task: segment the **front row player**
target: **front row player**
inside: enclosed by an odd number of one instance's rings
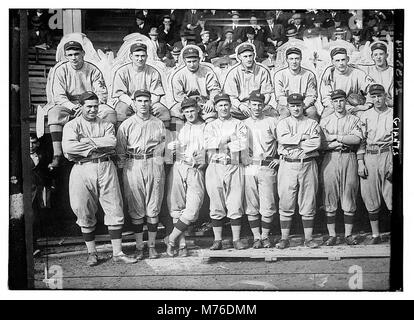
[[[128,209],[134,228],[136,243],[137,259],[143,259],[143,231],[144,219],[146,219],[148,231],[148,236],[149,258],[153,259],[158,257],[155,245],[158,223],[158,217],[161,207],[164,192],[165,176],[163,155],[166,133],[165,126],[161,120],[151,115],[150,111],[151,101],[151,95],[149,91],[145,90],[136,90],[133,97],[134,101],[133,107],[135,114],[123,122],[118,129],[117,136],[117,145],[116,149],[119,159],[119,167],[123,168],[123,172],[124,194],[128,204]]]
[[[305,235],[305,246],[311,248],[315,248],[319,246],[312,238],[314,217],[316,206],[316,199],[318,184],[318,170],[316,160],[319,154],[317,150],[320,148],[321,140],[320,127],[316,121],[304,116],[303,96],[299,94],[290,94],[287,99],[290,116],[280,121],[277,127],[277,140],[279,145],[278,149],[281,160],[278,175],[279,207],[281,230],[281,239],[276,247],[282,250],[290,245],[288,238],[290,232],[292,217],[295,211],[297,197]]]
[[[331,95],[334,111],[331,115],[321,119],[320,125],[322,132],[322,148],[325,152],[321,168],[320,176],[322,184],[322,196],[327,223],[329,237],[325,244],[330,247],[337,243],[337,238],[335,228],[335,219],[339,200],[344,212],[345,236],[345,243],[348,245],[354,245],[358,243],[352,236],[353,222],[353,218],[356,211],[356,202],[359,184],[356,151],[363,137],[359,123],[359,118],[346,110],[346,93],[342,90],[334,90]]]
[[[379,213],[381,209],[382,198],[391,214],[392,208],[392,185],[393,163],[392,145],[393,139],[392,133],[393,127],[393,109],[387,106],[386,101],[386,95],[384,87],[378,84],[372,84],[369,89],[369,93],[373,103],[374,107],[363,113],[360,118],[363,136],[364,138],[358,151],[358,173],[360,177],[361,189],[361,194],[369,215],[369,218],[372,230],[372,238],[368,244],[377,244],[381,242],[379,231]]]
[[[94,92],[86,92],[80,95],[79,100],[81,107],[81,115],[66,124],[63,130],[62,146],[65,157],[69,160],[75,162],[70,175],[69,186],[69,192],[71,208],[77,217],[77,223],[81,229],[88,251],[87,265],[94,266],[98,264],[98,257],[95,242],[96,214],[99,202],[105,214],[104,222],[108,227],[113,250],[113,262],[134,263],[138,260],[122,253],[122,228],[124,223],[123,204],[116,168],[110,157],[114,154],[116,143],[114,125],[97,117],[99,106],[99,98]]]

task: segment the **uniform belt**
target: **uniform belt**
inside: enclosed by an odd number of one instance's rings
[[[191,167],[195,167],[196,163],[190,162],[191,161],[182,160],[178,160],[179,163],[184,164],[185,164]]]
[[[378,154],[392,151],[391,147],[389,146],[382,148],[378,146],[378,149],[366,149],[366,153],[371,154]]]
[[[154,155],[153,153],[150,153],[146,154],[127,154],[127,158],[131,159],[140,160],[144,160],[149,159],[154,157]]]
[[[283,160],[287,162],[292,162],[296,163],[307,162],[311,161],[315,158],[313,157],[312,157],[301,159],[293,159],[285,157],[282,157]]]
[[[342,153],[355,153],[355,151],[350,149],[329,149],[331,150],[326,150],[326,152],[331,152],[331,153],[335,152]]]
[[[231,164],[231,159],[227,159],[223,160],[214,159],[213,161],[213,159],[209,162],[212,163],[216,163],[226,165]]]
[[[105,157],[95,158],[86,158],[81,161],[76,162],[76,163],[81,165],[85,163],[91,163],[89,162],[96,163],[97,163],[109,161],[111,160],[111,157],[109,156],[103,156]]]
[[[263,160],[252,160],[252,163],[250,164],[262,166],[267,166],[275,159],[271,158],[267,158]]]

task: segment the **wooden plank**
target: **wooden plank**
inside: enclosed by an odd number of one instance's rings
[[[47,79],[43,77],[30,77],[29,79],[29,83],[35,82],[40,83],[47,83]]]
[[[44,92],[46,88],[46,83],[32,82],[30,82],[29,85],[30,89],[43,89]]]
[[[46,94],[45,87],[41,88],[30,88],[30,91],[31,95],[38,95],[38,96],[40,95],[45,96],[46,99]]]

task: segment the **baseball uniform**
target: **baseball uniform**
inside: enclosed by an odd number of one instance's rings
[[[128,211],[134,224],[146,217],[152,218],[154,224],[158,222],[158,216],[161,206],[164,191],[165,175],[163,161],[163,155],[166,132],[164,125],[161,120],[152,116],[145,120],[140,118],[138,115],[134,115],[123,122],[119,128],[117,134],[117,145],[116,149],[117,153],[120,158],[123,169],[124,192],[128,207]]]
[[[320,120],[320,125],[322,132],[322,149],[326,151],[323,160],[321,168],[320,177],[322,188],[322,192],[323,204],[325,212],[336,212],[338,206],[338,202],[341,201],[341,206],[344,211],[348,213],[356,213],[356,200],[359,186],[358,169],[355,146],[349,146],[343,145],[342,147],[334,146],[325,139],[326,135],[336,135],[340,136],[349,135],[353,135],[362,140],[362,133],[359,122],[359,118],[353,115],[348,113],[342,117],[338,117],[337,113],[334,113]]]
[[[381,206],[381,198],[383,198],[388,209],[392,211],[392,182],[386,179],[387,174],[392,174],[393,159],[392,156],[392,147],[393,137],[392,133],[393,127],[393,109],[388,107],[384,112],[380,112],[373,108],[366,111],[361,115],[361,126],[364,139],[358,151],[358,159],[364,159],[365,165],[369,174],[366,179],[360,178],[361,188],[361,194],[366,207],[369,212],[378,212]]]
[[[95,226],[97,221],[95,216],[99,202],[105,214],[104,221],[105,225],[110,226],[116,226],[123,225],[124,221],[122,197],[119,184],[116,167],[113,162],[109,159],[109,155],[114,153],[116,144],[115,132],[113,124],[104,121],[98,118],[94,121],[87,121],[81,116],[68,122],[63,129],[63,135],[62,146],[65,157],[69,160],[75,162],[70,174],[69,189],[70,204],[73,211],[77,217],[77,224],[83,228],[91,228]],[[89,138],[89,142],[80,142],[81,138]]]
[[[375,65],[369,65],[365,66],[361,65],[357,66],[369,75],[375,83],[380,84],[385,88],[387,105],[390,107],[393,107],[394,85],[394,68],[391,66],[387,66],[387,68],[383,70],[378,69]]]
[[[322,76],[320,87],[321,101],[325,109],[322,114],[323,117],[327,116],[334,111],[332,103],[331,95],[334,90],[340,89],[344,91],[348,97],[350,93],[355,93],[360,94],[362,90],[362,92],[367,93],[370,85],[374,83],[373,79],[370,77],[363,71],[352,66],[348,66],[348,68],[344,74],[339,73],[333,66],[327,68]]]
[[[275,73],[274,78],[274,83],[275,89],[274,89],[276,100],[278,104],[278,112],[284,117],[288,117],[290,113],[287,107],[287,97],[293,93],[299,93],[305,97],[304,102],[305,106],[307,106],[306,112],[308,116],[316,115],[316,108],[313,106],[317,98],[317,84],[315,75],[308,69],[301,67],[299,73],[295,74],[288,68],[285,68]]]
[[[252,91],[256,91],[269,97],[273,90],[271,79],[270,71],[260,64],[254,63],[252,70],[247,70],[240,62],[230,69],[224,81],[223,88],[226,93],[230,95],[231,101],[231,112],[232,116],[242,120],[248,118],[240,111],[239,107],[241,103],[248,103],[249,96]],[[270,111],[270,107],[266,105],[266,111]]]
[[[246,174],[245,181],[246,214],[253,216],[261,215],[265,217],[272,217],[276,212],[276,178],[277,174],[276,170],[268,167],[268,165],[277,155],[277,141],[276,128],[278,119],[271,117],[263,117],[265,118],[255,120],[251,118],[246,119],[244,122],[248,130],[248,145],[250,157],[249,165],[245,169]]]
[[[51,79],[52,82],[50,87],[53,106],[48,113],[48,125],[65,125],[69,120],[72,113],[72,109],[76,108],[79,101],[79,96],[86,91],[92,91],[98,96],[100,105],[98,115],[103,121],[107,119],[111,121],[116,118],[116,112],[106,104],[107,100],[107,90],[102,73],[94,64],[84,61],[83,66],[77,70],[72,67],[68,61],[59,64],[54,70],[54,73]]]
[[[176,103],[171,107],[171,116],[183,120],[184,118],[180,110],[181,102],[186,98],[199,98],[199,104],[201,107],[208,100],[212,102],[214,98],[221,90],[218,78],[217,76],[210,66],[200,64],[198,70],[194,72],[192,72],[184,65],[173,74],[171,78],[171,83],[173,98]],[[209,118],[216,118],[217,116],[215,111],[208,113],[202,112],[202,118],[205,120]]]
[[[153,67],[149,65],[145,65],[142,70],[138,70],[131,61],[119,67],[114,73],[112,87],[111,98],[114,106],[115,106],[118,116],[118,121],[123,121],[134,113],[134,112],[131,106],[133,102],[132,99],[136,90],[147,90],[154,96],[161,97],[166,94],[162,85],[161,76],[159,72]],[[162,108],[162,112],[157,117],[163,121],[167,121],[170,119],[169,110],[159,102],[157,102]]]
[[[302,216],[313,217],[315,213],[317,188],[318,188],[318,169],[315,159],[319,154],[317,150],[320,148],[321,141],[320,128],[317,122],[304,116],[302,119],[297,119],[291,116],[280,121],[277,126],[278,152],[281,158],[278,176],[279,208],[279,212],[281,216],[291,217],[294,213],[296,204],[296,195],[298,199],[299,212]],[[302,135],[309,135],[309,139],[302,141]]]
[[[244,189],[245,177],[244,166],[240,163],[242,160],[242,152],[247,150],[247,129],[244,123],[237,119],[231,117],[226,120],[217,119],[207,124],[204,131],[205,147],[208,152],[208,156],[209,164],[206,171],[206,189],[210,199],[210,217],[216,220],[220,220],[227,216],[229,219],[238,219],[242,217],[243,211]],[[231,141],[224,145],[220,144],[223,136],[232,136]]]
[[[188,122],[181,128],[178,134],[178,146],[176,151],[177,159],[168,177],[167,186],[167,204],[172,218],[179,219],[184,223],[188,225],[196,221],[198,217],[199,211],[203,203],[205,192],[205,179],[204,170],[195,167],[196,161],[194,157],[197,153],[205,156],[204,143],[204,133],[205,123],[201,121],[193,124]]]

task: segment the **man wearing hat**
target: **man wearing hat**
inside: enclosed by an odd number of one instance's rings
[[[189,46],[183,50],[183,59],[185,64],[172,75],[171,80],[172,92],[175,103],[171,109],[171,129],[174,130],[173,125],[178,126],[182,125],[184,118],[180,111],[181,103],[185,98],[193,98],[197,100],[200,107],[203,120],[210,121],[217,117],[214,108],[213,98],[220,92],[220,85],[216,75],[211,67],[205,64],[200,64],[200,53],[198,48],[194,46]]]
[[[229,56],[235,53],[235,49],[238,45],[239,43],[233,40],[233,30],[230,28],[226,28],[223,33],[224,33],[225,40],[219,42],[217,49],[217,55],[221,57],[225,56]]]
[[[252,26],[254,33],[254,37],[255,39],[261,41],[263,44],[265,41],[267,42],[265,38],[265,33],[263,28],[264,27],[258,24],[258,20],[255,14],[253,14],[250,18],[249,23],[251,28]]]
[[[134,95],[137,90],[148,90],[151,94],[151,113],[159,118],[168,128],[170,117],[169,110],[160,102],[161,98],[165,93],[161,80],[161,76],[158,70],[146,63],[147,57],[147,46],[143,43],[138,42],[131,45],[129,58],[130,57],[131,61],[120,66],[114,72],[111,95],[113,103],[117,112],[117,117],[118,125],[134,113],[134,104],[133,99]]]
[[[266,12],[266,18],[267,24],[264,28],[264,40],[272,46],[276,48],[282,45],[282,44],[285,40],[285,29],[283,25],[281,24],[275,23],[275,20],[274,13],[269,11],[270,12]]]
[[[246,213],[248,217],[249,224],[254,237],[253,248],[271,247],[269,236],[272,221],[276,212],[276,184],[277,168],[279,164],[279,157],[277,153],[277,140],[276,129],[279,118],[265,116],[263,112],[264,104],[264,95],[254,91],[249,98],[249,105],[251,116],[243,122],[248,129],[248,134],[249,160],[249,164],[246,168],[245,187],[245,191]]]
[[[231,28],[233,32],[233,40],[239,43],[243,42],[245,38],[245,31],[243,26],[241,25],[240,24],[240,15],[238,11],[234,11],[231,15]]]
[[[198,24],[200,17],[202,16],[202,12],[200,10],[190,9],[192,10],[188,10],[184,13],[184,17],[182,21],[182,30],[186,30],[185,29],[193,31],[194,30],[195,30]]]
[[[165,14],[162,18],[162,25],[158,27],[158,38],[163,41],[169,46],[173,46],[174,42],[176,38],[176,33],[175,35],[176,30],[175,26],[174,26],[170,16]]]
[[[92,91],[98,96],[100,105],[99,106],[98,117],[106,121],[116,124],[116,114],[115,110],[106,104],[108,94],[107,89],[102,72],[93,64],[84,60],[85,52],[81,44],[75,41],[70,41],[64,44],[64,52],[67,60],[62,62],[54,66],[50,78],[50,92],[53,105],[48,112],[48,123],[52,139],[54,155],[52,163],[49,164],[50,169],[60,166],[63,159],[61,146],[63,127],[69,120],[73,116],[77,117],[81,114],[81,110],[79,102],[79,98],[82,93],[86,91]]]
[[[166,147],[176,154],[176,160],[168,176],[167,185],[167,202],[170,214],[175,225],[173,230],[169,237],[169,241],[167,247],[167,253],[170,257],[175,255],[176,242],[179,241],[179,256],[187,256],[187,251],[184,233],[190,224],[195,222],[198,218],[199,212],[204,200],[205,190],[205,170],[206,164],[204,144],[204,135],[205,123],[199,117],[199,113],[200,109],[195,99],[189,98],[182,101],[181,106],[181,110],[186,120],[185,124],[179,132],[176,140],[169,143]]]
[[[174,47],[172,51],[170,52],[171,58],[167,58],[164,62],[167,68],[172,68],[177,67],[179,62],[179,58],[181,51],[178,47]]]
[[[145,18],[143,14],[138,12],[135,16],[135,23],[133,27],[131,29],[130,27],[129,33],[139,33],[143,35],[148,36],[151,26],[147,23]]]
[[[371,56],[375,64],[365,66],[363,65],[357,66],[364,71],[373,79],[375,83],[381,84],[385,88],[386,94],[386,102],[389,107],[393,107],[394,83],[394,71],[393,67],[389,65],[387,61],[388,57],[388,52],[387,47],[384,43],[380,42],[376,42],[371,45]]]
[[[386,93],[384,87],[379,84],[372,84],[369,89],[369,93],[374,104],[374,107],[362,113],[360,118],[363,136],[363,140],[358,151],[358,173],[360,177],[361,189],[361,195],[367,209],[372,230],[372,238],[369,244],[377,244],[381,242],[379,231],[379,215],[381,208],[381,202],[384,201],[391,215],[392,207],[392,191],[393,157],[392,149],[393,137],[393,109],[387,106],[386,101]]]
[[[159,119],[151,115],[150,109],[151,103],[151,93],[147,90],[135,90],[133,98],[133,106],[135,114],[123,122],[120,126],[117,133],[117,145],[116,150],[119,157],[118,167],[123,168],[123,176],[124,192],[125,198],[128,204],[128,210],[133,226],[133,231],[135,234],[137,255],[138,259],[143,259],[143,226],[146,219],[148,233],[149,259],[157,258],[158,254],[155,248],[155,242],[158,224],[158,217],[162,202],[164,192],[165,176],[163,155],[166,136],[166,130],[163,122]]]
[[[204,131],[205,147],[207,151],[209,164],[206,171],[206,189],[210,199],[210,215],[212,222],[214,237],[214,242],[210,250],[222,250],[222,231],[224,224],[224,218],[228,217],[230,220],[233,238],[233,247],[237,250],[246,249],[245,245],[240,241],[241,222],[241,218],[243,214],[243,209],[245,174],[242,159],[246,156],[247,148],[247,128],[243,122],[232,117],[230,112],[231,104],[230,96],[224,93],[218,93],[214,99],[215,107],[219,118],[207,124]]]
[[[298,93],[291,93],[287,99],[288,105],[291,115],[278,123],[277,130],[278,152],[281,158],[278,176],[279,212],[280,216],[281,234],[281,238],[276,248],[283,249],[289,246],[289,236],[293,214],[295,213],[296,201],[296,197],[299,209],[299,213],[302,217],[302,221],[305,237],[304,246],[311,248],[315,248],[319,246],[312,238],[314,217],[316,209],[316,199],[318,184],[318,169],[316,161],[321,142],[321,138],[320,127],[316,121],[305,116],[303,112],[304,108],[304,97]]]
[[[262,65],[255,62],[254,45],[247,43],[242,43],[237,50],[237,57],[240,62],[231,68],[224,81],[223,87],[225,92],[230,95],[232,103],[231,110],[232,116],[242,120],[248,118],[250,115],[248,104],[249,96],[252,91],[257,91],[261,93],[265,96],[265,111],[268,115],[272,111],[272,107],[268,105],[271,97],[272,89],[271,76],[269,70]]]
[[[269,47],[265,49],[265,54],[267,54],[267,58],[261,62],[261,64],[267,67],[272,71],[274,68],[276,64],[276,51],[274,47],[275,46],[269,46]]]
[[[325,22],[326,18],[322,15],[320,14],[316,14],[316,15],[312,17],[312,21],[313,27],[311,27],[305,30],[303,34],[303,38],[319,38],[328,37],[328,34],[326,29],[321,26]]]
[[[194,41],[191,41],[187,38],[189,38],[189,34],[187,31],[181,30],[179,34],[180,36],[180,41],[178,41],[174,43],[174,47],[176,47],[180,49],[181,50],[186,47],[186,46],[190,44],[194,44]]]
[[[302,23],[303,19],[302,14],[298,13],[294,13],[296,14],[293,14],[290,20],[290,22],[294,29],[296,30],[298,39],[302,39],[303,38],[303,34],[306,28],[306,26]]]
[[[157,28],[153,27],[154,28],[151,28],[148,35],[156,51],[158,57],[163,61],[166,59],[167,51],[167,46],[165,42],[158,39],[158,33]]]
[[[81,94],[79,99],[81,115],[66,124],[63,131],[63,151],[67,159],[75,163],[70,173],[69,188],[70,205],[77,218],[77,223],[81,229],[88,252],[87,266],[96,266],[99,261],[95,244],[96,214],[99,202],[104,212],[104,222],[107,226],[110,235],[113,252],[113,262],[136,263],[136,259],[125,255],[122,251],[122,228],[124,223],[123,204],[116,167],[110,158],[115,152],[116,141],[114,125],[104,121],[98,117],[99,97],[90,90]]]
[[[358,243],[352,236],[353,222],[353,218],[356,211],[356,202],[359,184],[358,173],[358,166],[356,152],[363,137],[358,117],[347,112],[346,107],[346,93],[342,90],[334,90],[331,95],[334,108],[334,113],[322,119],[320,125],[322,132],[322,150],[325,150],[320,175],[322,190],[323,207],[325,212],[329,237],[325,244],[330,247],[337,243],[337,238],[335,228],[335,220],[339,200],[344,213],[345,235],[345,243],[349,245],[354,245]]]
[[[31,24],[32,28],[30,28],[29,33],[29,46],[32,47],[41,45],[45,46],[45,49],[49,49],[51,47],[52,43],[52,37],[50,33],[50,31],[47,26],[42,24],[41,18],[36,15],[31,18]]]
[[[336,36],[338,33],[338,28],[342,29],[341,33],[342,33],[343,40],[350,41],[352,37],[352,34],[348,26],[344,25],[343,22],[344,16],[340,14],[336,14],[334,18],[333,17],[334,25],[328,28],[327,33],[328,31],[328,36],[331,41],[336,40]]]
[[[249,26],[245,28],[245,31],[247,39],[246,42],[254,45],[256,50],[256,58],[259,62],[263,60],[265,58],[264,53],[264,46],[263,42],[256,39],[255,38],[255,32],[253,28],[254,27]]]
[[[216,47],[217,43],[215,42],[210,42],[210,31],[206,30],[205,30],[200,33],[201,40],[202,41],[196,45],[198,46],[202,49],[204,57],[204,61],[208,62],[212,62],[210,60],[216,56]]]
[[[318,121],[318,116],[315,104],[317,97],[317,83],[315,74],[311,71],[301,66],[302,57],[302,53],[300,49],[296,47],[291,47],[286,50],[286,60],[288,65],[287,67],[276,72],[274,76],[275,97],[278,104],[278,111],[281,118],[289,117],[290,113],[287,104],[287,97],[292,93],[300,93],[304,98],[304,112],[308,117]]]
[[[329,66],[323,73],[320,85],[320,92],[322,105],[325,107],[321,117],[326,117],[334,112],[331,95],[334,90],[342,89],[349,97],[350,93],[364,94],[364,95],[368,93],[368,88],[373,82],[372,78],[363,71],[353,66],[349,65],[349,57],[345,48],[337,47],[332,50],[330,54],[333,66]],[[366,105],[360,105],[350,109],[348,105],[348,110],[353,114],[360,115],[360,113],[372,107],[372,103],[367,99]]]

